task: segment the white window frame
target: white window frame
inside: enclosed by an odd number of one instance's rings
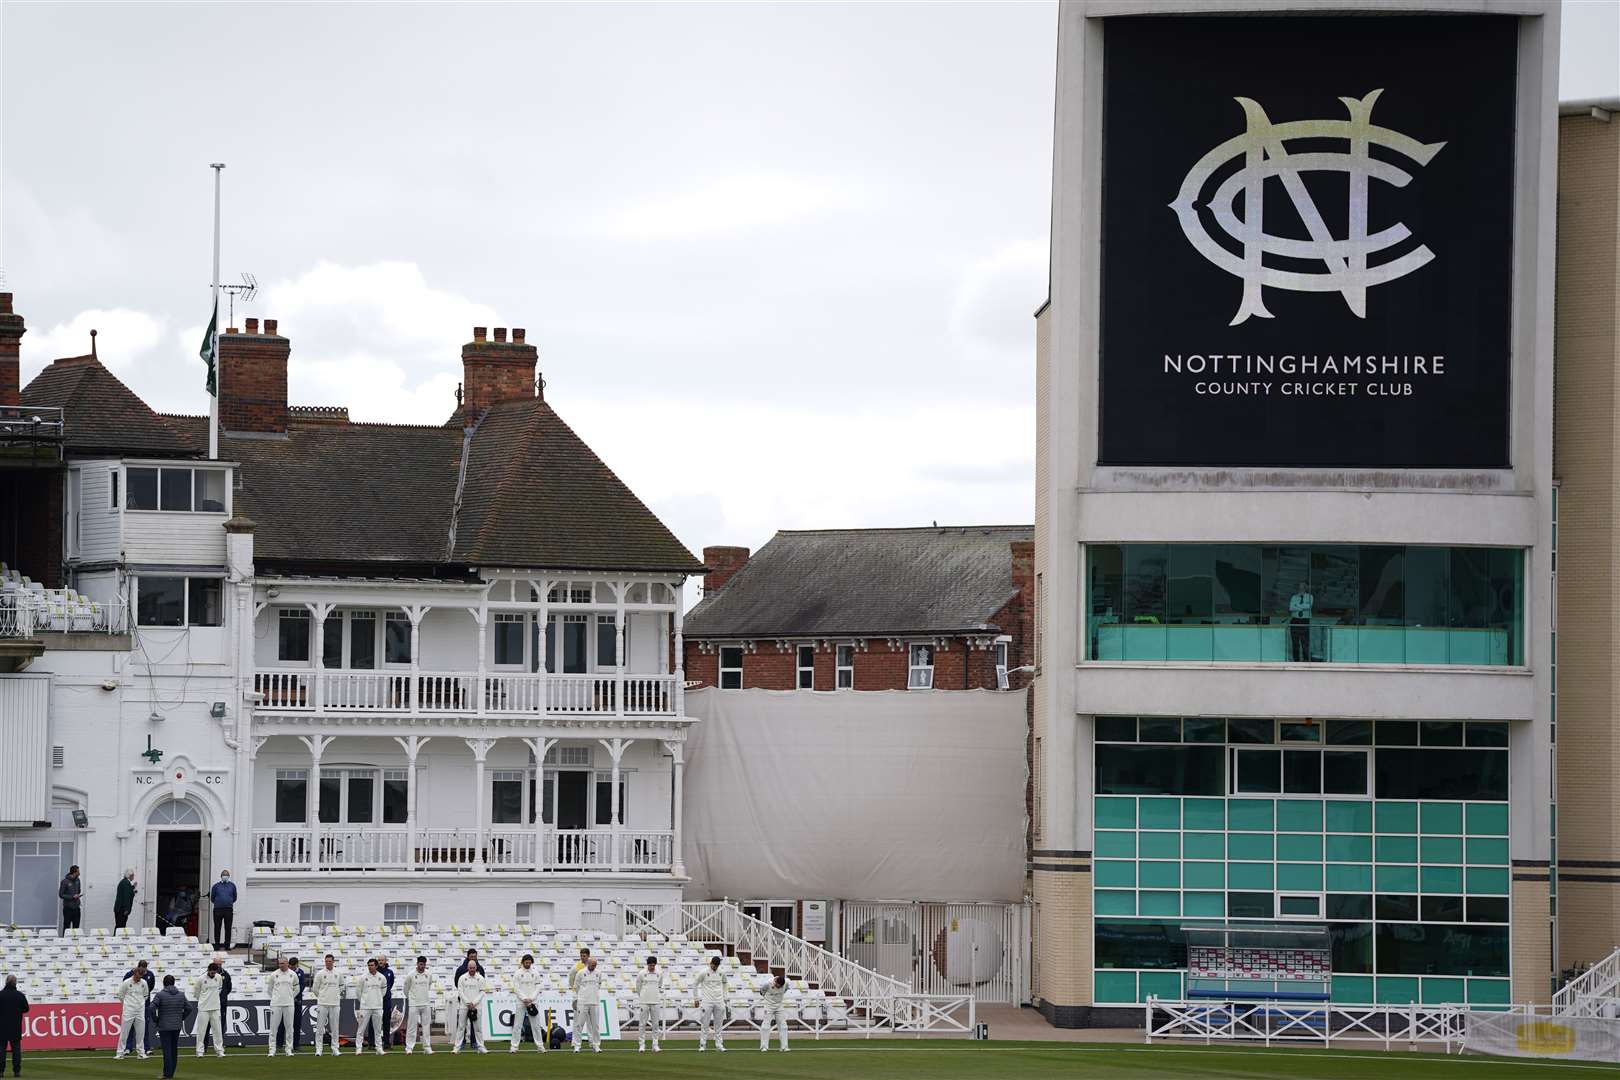
[[[314,901],[316,902],[301,902],[299,906],[299,925],[337,926],[339,921],[340,905],[335,902]],[[329,918],[317,917],[326,913],[329,908]]]
[[[1325,893],[1308,891],[1278,890],[1274,896],[1274,915],[1279,920],[1288,920],[1318,922],[1322,921],[1325,908]],[[1316,906],[1315,912],[1310,914],[1285,914],[1282,909],[1283,898],[1294,899],[1314,899]]]
[[[295,664],[309,666],[314,665],[316,654],[316,644],[314,640],[313,619],[308,609],[301,607],[282,607],[277,609],[276,639],[277,645],[277,661],[281,664]],[[295,619],[302,620],[306,628],[306,656],[303,660],[281,656],[281,623],[282,619]]]
[[[229,469],[214,467],[191,467],[179,465],[138,464],[124,466],[125,473],[132,470],[151,471],[157,474],[157,505],[150,508],[136,508],[128,505],[128,482],[123,483],[125,501],[124,510],[135,513],[193,513],[229,517],[232,511],[232,495]],[[195,510],[195,485],[197,472],[221,474],[223,510]],[[166,510],[162,506],[162,472],[187,472],[187,477],[188,506],[183,509]]]
[[[136,576],[134,590],[136,603],[135,608],[136,625],[157,629],[179,629],[197,627],[215,629],[224,627],[225,607],[225,596],[223,590],[223,577],[204,574],[155,574]],[[178,578],[184,581],[182,612],[182,623],[178,626],[163,626],[159,624],[145,624],[139,622],[140,583],[143,577],[153,578]],[[220,593],[219,622],[213,624],[197,623],[193,620],[191,609],[192,582],[199,580],[220,582]]]
[[[384,903],[383,912],[383,924],[389,926],[409,926],[413,931],[421,928],[423,916],[423,904],[416,901],[393,901]]]
[[[529,618],[528,613],[516,612],[496,612],[493,621],[498,625],[518,625],[520,629],[520,659],[515,662],[499,662],[494,658],[499,655],[498,632],[492,635],[490,664],[493,669],[524,671],[528,670],[530,642],[533,636],[528,626]]]
[[[933,688],[935,669],[935,646],[930,643],[919,642],[907,644],[908,667],[907,690],[925,690]],[[925,658],[925,662],[918,663],[919,652]]]
[[[77,468],[69,469],[65,482],[67,488],[63,503],[65,520],[63,533],[64,541],[64,557],[71,559],[77,557],[81,549],[81,539],[80,521],[83,511],[83,482],[82,471]]]
[[[115,514],[121,511],[122,469],[118,466],[113,466],[108,471],[109,493],[109,501],[108,512]]]
[[[409,768],[383,768],[377,783],[377,825],[384,828],[408,824],[412,808],[410,804],[411,794]],[[404,781],[407,785],[406,820],[398,822],[388,822],[385,817],[386,813],[386,801],[385,786],[391,781]],[[419,766],[419,781],[421,769],[425,766]]]
[[[717,651],[717,688],[722,689],[743,689],[743,667],[744,649],[741,645],[731,646],[721,645]],[[735,651],[737,662],[736,667],[727,667],[725,662],[727,651]],[[726,686],[728,673],[735,673],[736,686]]]
[[[377,828],[382,826],[382,798],[383,770],[376,766],[356,764],[321,766],[316,791],[317,823],[333,829],[356,828]],[[354,822],[348,819],[351,779],[370,779],[372,783],[371,817],[369,821]],[[319,822],[320,793],[319,780],[334,777],[339,779],[339,802],[336,822]]]
[[[795,646],[796,675],[796,688],[802,690],[814,690],[814,670],[815,648],[814,644],[801,644]],[[806,665],[806,657],[807,653],[810,662]]]
[[[534,777],[533,768],[491,770],[489,774],[489,826],[520,826],[526,823],[532,824],[531,787]],[[513,822],[495,822],[494,817],[494,786],[496,782],[518,783],[520,787],[520,804],[518,821]]]
[[[415,657],[413,645],[420,644],[412,641],[410,616],[402,610],[384,610],[382,618],[379,622],[381,630],[381,639],[379,643],[378,660],[380,669],[406,670],[410,668]],[[388,659],[387,652],[388,635],[387,628],[389,622],[403,622],[406,634],[407,649],[413,652],[405,661],[392,661]]]
[[[851,644],[835,645],[835,688],[840,689],[853,689],[855,646]]]
[[[994,654],[997,689],[1004,691],[1010,689],[1010,677],[1009,670],[1011,635],[1003,635],[996,639],[993,646]]]
[[[275,770],[274,780],[277,787],[282,780],[293,781],[303,781],[306,785],[304,811],[300,817],[291,821],[283,821],[277,818],[275,824],[279,826],[284,825],[298,825],[307,824],[309,770],[305,768],[279,768]],[[279,791],[273,789],[272,796],[272,815],[275,815],[276,809],[279,804]]]

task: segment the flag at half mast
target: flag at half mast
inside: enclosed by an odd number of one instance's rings
[[[210,322],[206,331],[199,354],[207,367],[206,390],[212,396],[217,396],[216,364],[217,360],[217,299]]]

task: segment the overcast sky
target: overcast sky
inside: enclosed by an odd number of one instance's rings
[[[1056,4],[585,5],[35,4],[0,4],[0,265],[31,330],[23,341],[24,383],[52,357],[84,353],[95,326],[102,360],[159,410],[206,412],[197,349],[208,308],[213,161],[225,161],[223,277],[258,276],[260,297],[236,313],[276,318],[292,343],[291,401],[347,405],[355,419],[440,423],[449,413],[472,325],[523,326],[539,349],[549,401],[689,546],[763,543],[777,528],[1027,522],[1033,518],[1033,312],[1045,295]],[[1566,4],[1563,97],[1620,96],[1620,5],[1596,0]]]

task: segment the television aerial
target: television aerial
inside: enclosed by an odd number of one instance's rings
[[[238,296],[246,303],[251,301],[255,298],[258,288],[256,278],[252,273],[242,273],[242,283],[221,285],[220,289],[229,295],[228,308],[228,327],[234,328],[234,303]]]

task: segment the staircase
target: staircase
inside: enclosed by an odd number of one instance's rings
[[[1613,1016],[1620,1007],[1620,947],[1570,981],[1554,995],[1553,1009],[1556,1016]]]
[[[886,1032],[970,1032],[976,1022],[974,996],[916,994],[907,983],[878,973],[746,914],[729,901],[672,904],[648,911],[622,907],[622,933],[679,934],[687,940],[719,947],[761,973],[779,974],[844,999],[853,1021]]]

